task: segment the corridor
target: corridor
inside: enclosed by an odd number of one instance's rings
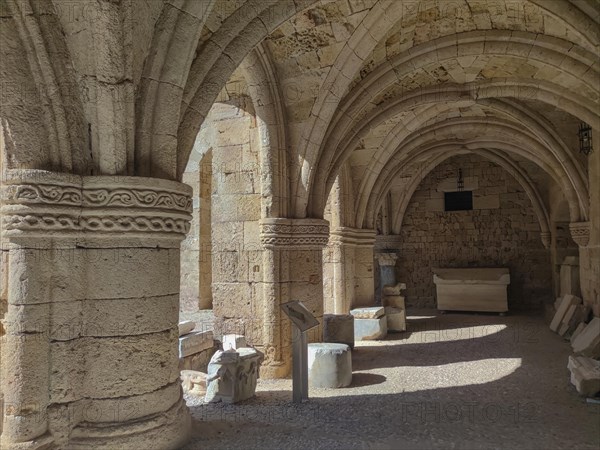
[[[569,383],[569,374],[566,365],[571,346],[549,330],[542,318],[524,315],[509,316],[458,314],[441,315],[432,309],[408,316],[409,329],[406,333],[390,334],[385,341],[362,341],[353,352],[353,382],[350,388],[333,390],[310,390],[310,402],[297,406],[291,403],[291,380],[259,380],[256,398],[236,405],[210,404],[187,398],[193,417],[193,439],[185,449],[214,448],[381,449],[480,448],[595,448],[600,445],[600,406],[586,403]]]

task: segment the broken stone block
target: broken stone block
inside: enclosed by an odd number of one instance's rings
[[[405,307],[405,297],[403,296],[397,295],[393,295],[391,296],[386,296],[383,298],[384,306],[392,307],[402,309],[406,308]]]
[[[181,358],[201,352],[213,346],[214,345],[213,338],[213,331],[199,331],[187,334],[179,338],[179,357]]]
[[[571,355],[569,358],[568,367],[571,372],[571,382],[576,388],[581,395],[592,397],[596,395],[600,390],[600,362],[588,357]]]
[[[207,387],[205,399],[206,402],[214,402],[235,403],[253,397],[255,394],[260,365],[264,358],[263,354],[255,349],[246,347],[237,349],[237,351],[217,351],[208,366],[207,383]]]
[[[575,329],[572,334],[570,338],[570,341],[573,342],[580,333],[585,329],[586,325],[584,322],[580,322]]]
[[[388,332],[399,332],[406,331],[406,313],[405,309],[403,309],[387,306],[385,309],[385,316],[387,320],[387,328]]]
[[[359,308],[349,311],[354,317],[356,319],[375,319],[380,317],[384,315],[384,308],[380,306],[375,307],[371,307]]]
[[[244,335],[232,334],[222,335],[222,342],[223,350],[228,350],[232,349],[234,350],[240,348],[247,347],[246,341]]]
[[[334,343],[347,344],[350,348],[354,348],[354,317],[350,314],[345,315],[325,314],[323,317],[323,341],[329,343]]]
[[[387,318],[384,316],[374,319],[354,319],[354,335],[355,341],[383,339],[387,334]]]
[[[196,324],[192,321],[186,320],[187,321],[183,321],[179,322],[178,326],[179,330],[179,336],[182,336],[189,333],[194,330]]]
[[[578,305],[577,305],[572,304],[569,308],[563,318],[558,329],[558,334],[562,336],[566,334],[570,327],[570,323],[574,315]]]
[[[564,317],[571,306],[581,304],[583,300],[573,295],[569,294],[564,296],[563,295],[560,305],[553,318],[550,325],[550,330],[557,332],[560,325]]]
[[[406,284],[404,283],[398,283],[395,285],[387,285],[383,287],[383,295],[386,296],[399,296],[402,290],[406,290]]]
[[[351,352],[349,346],[345,344],[333,343],[312,343],[308,345],[308,379],[310,387],[321,388],[339,388],[349,386],[352,380],[352,367]]]
[[[184,393],[188,393],[197,396],[204,396],[206,392],[206,380],[207,374],[199,371],[189,370],[182,370],[180,373],[180,377],[182,382],[182,386]]]
[[[572,342],[572,346],[575,353],[584,356],[595,358],[600,357],[600,317],[594,317],[590,323],[580,332]]]

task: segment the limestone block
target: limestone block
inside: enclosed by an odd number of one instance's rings
[[[597,358],[600,357],[600,317],[594,317],[592,321],[582,330],[572,342],[572,346],[575,353],[593,358]]]
[[[385,316],[387,319],[387,328],[388,332],[399,332],[406,331],[406,313],[405,309],[387,306],[385,309]]]
[[[584,322],[580,322],[575,329],[572,334],[570,338],[570,341],[573,342],[580,333],[585,329],[586,325]]]
[[[240,348],[247,347],[246,341],[244,335],[234,334],[227,334],[222,336],[222,345],[224,350],[228,350],[232,349],[234,350]]]
[[[354,335],[355,341],[383,339],[387,334],[387,320],[385,316],[383,316],[376,319],[355,319],[354,324]]]
[[[358,308],[350,311],[351,315],[353,315],[355,319],[375,319],[380,317],[384,315],[384,308],[379,306],[377,307],[372,307]]]
[[[580,356],[579,357],[571,355],[569,358],[568,367],[571,372],[571,382],[576,388],[581,395],[592,397],[596,395],[600,390],[600,362],[591,358]]]
[[[569,329],[569,325],[575,313],[577,306],[578,305],[572,304],[567,311],[562,319],[558,329],[558,334],[562,336],[566,334]]]
[[[240,348],[236,351],[217,351],[208,366],[207,383],[207,390],[205,398],[205,402],[214,402],[235,403],[253,397],[255,392],[260,365],[264,358],[263,354],[255,349],[251,348]]]
[[[186,393],[197,396],[204,396],[206,393],[206,384],[207,374],[199,371],[189,370],[182,370],[180,376],[182,382],[182,386],[184,393]]]
[[[387,285],[383,287],[383,295],[386,296],[399,296],[401,293],[401,291],[406,290],[406,284],[404,283],[397,283],[396,285],[390,286],[392,285]]]
[[[405,298],[404,296],[396,295],[388,295],[383,298],[383,300],[384,306],[397,308],[402,309],[406,308],[405,307]]]
[[[179,330],[179,335],[180,337],[189,333],[195,328],[196,324],[192,321],[187,320],[185,321],[179,322],[178,326]]]
[[[551,322],[550,327],[551,330],[557,332],[563,319],[571,306],[580,304],[582,301],[581,299],[573,295],[568,294],[563,297],[561,301],[560,305],[554,317]]]
[[[437,309],[442,310],[474,311],[493,312],[508,312],[507,293],[507,287],[510,282],[510,276],[508,268],[433,268],[434,275],[433,279],[436,286],[437,302]]]
[[[337,388],[349,386],[352,380],[352,367],[351,352],[348,345],[336,343],[313,343],[308,345],[308,379],[310,387],[319,388]]]
[[[207,349],[213,346],[213,332],[209,330],[210,331],[199,331],[190,333],[179,338],[179,356],[180,358],[195,354]]]
[[[323,317],[323,340],[327,343],[334,343],[347,344],[350,348],[354,348],[354,316],[350,314],[337,315],[335,314],[325,314]]]

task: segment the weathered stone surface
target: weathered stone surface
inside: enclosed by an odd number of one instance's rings
[[[567,256],[563,261],[560,267],[560,295],[563,296],[569,294],[577,296],[581,296],[580,279],[579,257]]]
[[[383,339],[387,334],[387,320],[385,316],[383,316],[376,319],[355,319],[354,324],[354,331],[355,341]]]
[[[406,331],[406,310],[404,309],[389,306],[385,308],[385,316],[387,320],[387,328],[388,332],[399,332]]]
[[[213,345],[213,331],[199,331],[187,334],[179,338],[179,356],[180,358],[195,354],[212,347]]]
[[[352,365],[351,352],[348,345],[336,343],[312,343],[308,345],[308,379],[310,387],[319,388],[339,388],[349,386],[352,380]]]
[[[600,390],[600,361],[594,360],[594,359],[582,356],[574,356],[569,356],[568,367],[571,372],[571,382],[576,388],[581,395],[591,397],[595,396]]]
[[[260,365],[264,358],[263,354],[257,350],[252,348],[240,348],[235,351],[217,351],[211,359],[208,367],[207,382],[207,389],[205,399],[206,402],[214,402],[235,403],[253,397],[255,393],[256,386]]]
[[[387,297],[392,296],[400,296],[401,292],[401,291],[406,290],[406,284],[404,283],[397,283],[397,284],[393,286],[387,285],[383,286],[383,295]]]
[[[406,308],[405,307],[405,298],[404,296],[396,295],[388,295],[383,298],[384,306],[392,307],[402,309]]]
[[[560,305],[553,318],[550,325],[550,330],[557,332],[565,316],[571,307],[579,304],[583,301],[581,299],[571,294],[567,294],[561,299]],[[570,316],[568,320],[570,320]]]
[[[334,343],[347,344],[350,348],[354,348],[354,316],[350,314],[325,314],[323,317],[323,341],[327,343]]]
[[[180,337],[189,333],[195,328],[196,324],[192,321],[187,320],[185,321],[179,322],[178,326],[179,328],[179,335]]]
[[[191,370],[182,370],[180,376],[182,384],[183,391],[192,395],[199,396],[204,396],[206,392],[207,383],[206,382],[207,374],[203,372]]]
[[[235,350],[239,348],[247,347],[246,340],[243,335],[233,334],[227,334],[222,336],[222,344],[223,350]]]
[[[571,344],[575,353],[592,358],[596,358],[600,357],[600,317],[594,317],[591,322],[587,324],[585,328],[572,340]]]
[[[384,308],[379,306],[377,307],[372,307],[358,308],[350,311],[350,314],[356,319],[374,319],[383,316],[384,312]]]
[[[509,270],[505,268],[475,268],[447,269],[435,268],[433,277],[437,292],[437,309],[442,310],[500,312],[508,312],[507,293],[507,287],[510,282]]]

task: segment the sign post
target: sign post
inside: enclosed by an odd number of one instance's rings
[[[291,301],[280,306],[292,322],[293,367],[292,371],[293,385],[293,403],[299,403],[308,398],[308,369],[307,346],[307,339],[306,332],[311,329],[319,325],[318,321],[304,305],[299,301]]]

